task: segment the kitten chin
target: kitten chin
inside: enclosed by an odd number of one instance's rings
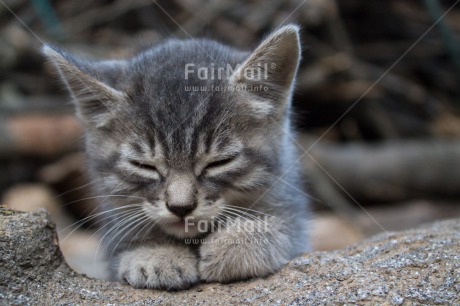
[[[174,237],[179,239],[190,238],[194,238],[203,235],[203,231],[201,231],[197,224],[191,222],[187,222],[187,220],[179,220],[179,221],[171,223],[166,223],[161,226],[162,230],[167,234]]]

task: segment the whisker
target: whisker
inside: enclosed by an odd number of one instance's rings
[[[108,197],[107,197],[100,201],[99,205],[98,205],[88,213],[88,211],[90,208],[91,207],[86,208],[82,213],[84,215],[89,214],[89,215],[95,212],[98,208],[99,207],[105,205],[106,201],[110,198]],[[120,185],[121,186],[122,183],[121,182],[117,185],[117,189]],[[113,192],[115,193],[116,191],[114,188]]]
[[[65,195],[70,193],[84,188],[96,182],[100,178],[95,178],[97,179],[94,179],[89,182],[72,189],[68,190],[59,194],[55,196],[55,199],[57,199]]]
[[[141,209],[139,212],[128,219],[122,224],[120,224],[116,230],[116,233],[108,240],[107,245],[109,245],[120,235],[132,225],[138,222],[139,218],[142,219],[146,218],[145,217],[145,215],[143,211]],[[118,242],[117,245],[115,246],[118,246]],[[113,250],[115,249],[114,247]]]
[[[151,224],[151,225],[144,234],[141,240],[140,241],[141,243],[144,242],[147,237],[148,234],[153,228],[157,223],[156,221]]]
[[[237,206],[227,205],[226,206],[224,209],[225,210],[231,210],[240,213],[242,213],[249,217],[253,218],[255,217],[255,220],[264,222],[264,224],[266,227],[267,228],[271,228],[270,223],[258,217],[256,217],[243,211],[240,211],[239,209],[240,207],[239,206],[237,210],[236,207]],[[275,216],[259,211],[251,209],[249,209],[249,211],[253,211],[264,215],[270,218],[276,219],[278,223],[278,225],[283,225],[284,228],[286,224],[283,222],[286,222],[286,220],[280,216]]]
[[[126,231],[126,233],[121,237],[116,245],[112,249],[112,251],[109,257],[109,261],[112,257],[114,252],[117,248],[119,244],[123,241],[123,239],[127,236],[133,231],[140,226],[145,222],[148,222],[149,217],[144,214],[144,216],[130,224],[131,225],[129,226],[134,225],[130,230]],[[132,238],[129,244],[130,246],[132,242]],[[129,248],[130,247],[126,248],[129,249]],[[136,223],[137,221],[137,225]]]
[[[131,214],[127,215],[129,214],[123,215],[127,212],[119,212],[119,213],[103,218],[106,219],[111,218],[115,216],[119,216],[115,218],[114,219],[107,222],[102,226],[97,229],[90,237],[91,238],[97,234],[99,232],[108,226],[112,223],[116,222],[116,221],[121,219],[127,217],[131,216]],[[132,213],[134,212],[129,212]]]
[[[269,217],[276,217],[273,215],[271,215],[267,213],[257,210],[245,207],[237,206],[233,205],[225,204],[225,207],[228,207],[240,209],[249,211],[254,212],[256,213],[265,215]]]
[[[146,215],[148,217],[146,221],[144,226],[141,227],[143,228],[140,228],[138,232],[132,239],[127,248],[128,249],[129,249],[133,240],[138,237],[139,233],[143,233],[142,232],[149,224],[150,226],[152,222],[148,222],[153,220],[148,216]],[[154,222],[153,222],[154,224],[156,223]],[[144,233],[144,235],[143,238],[145,235]]]
[[[261,219],[260,217],[252,215],[246,212],[242,211],[239,210],[231,207],[225,207],[224,210],[227,211],[231,211],[236,213],[240,213],[243,214],[249,218],[250,218],[255,221],[261,221],[267,223],[266,221]],[[271,217],[275,218],[276,217],[270,216]]]
[[[108,210],[102,211],[98,213],[90,215],[70,225],[63,229],[59,230],[59,232],[57,233],[61,234],[66,230],[70,228],[75,225],[79,224],[79,226],[77,228],[81,226],[91,220],[100,216],[104,214],[110,213],[117,210],[124,209],[126,208],[127,209],[135,207],[142,207],[142,205],[138,204],[128,204],[130,205],[126,205]]]
[[[118,197],[129,198],[133,198],[138,199],[145,200],[145,198],[136,196],[124,195],[103,195],[99,196],[96,196],[83,198],[78,200],[72,201],[68,203],[64,204],[64,206],[65,206],[82,201],[87,200],[102,198]]]
[[[235,214],[233,215],[238,217],[236,218],[234,219],[240,218],[246,221],[250,222],[251,220],[244,217],[242,217],[234,213],[228,211],[227,210],[226,215],[230,215]],[[243,234],[247,239],[251,239],[250,238],[246,232],[247,231],[242,230],[239,232],[243,233]],[[237,238],[238,237],[236,232],[232,231],[229,232],[235,235],[234,236]]]
[[[284,177],[280,177],[273,175],[275,177],[281,182],[283,183],[287,186],[301,193],[311,199],[319,203],[323,203],[321,200],[309,194],[285,180],[285,179],[282,178]]]
[[[129,222],[134,218],[135,218],[142,214],[138,211],[133,211],[135,212],[131,212],[126,215],[127,218],[123,219],[124,220],[119,221],[110,228],[101,238],[99,242],[98,246],[96,250],[96,256],[98,253],[102,243],[106,237],[107,235],[111,235],[113,231],[118,231],[120,227],[121,227],[128,222]],[[120,219],[122,218],[117,218]],[[107,245],[109,244],[108,242]]]
[[[96,235],[106,227],[110,225],[112,224],[110,223],[115,223],[112,228],[107,231],[103,236],[103,237],[99,239],[99,243],[95,253],[94,262],[96,262],[96,259],[99,252],[98,250],[99,250],[101,243],[104,239],[107,234],[110,234],[111,231],[121,225],[126,218],[130,218],[131,217],[137,213],[140,213],[137,211],[132,211],[123,216],[120,212],[119,216],[109,221],[92,234],[89,238],[90,239]]]
[[[262,223],[264,226],[265,230],[267,230],[271,232],[274,231],[274,228],[267,222],[266,221],[254,216],[250,215],[247,216],[252,218],[253,219],[249,219],[240,215],[237,215],[241,218],[245,219],[250,222],[262,222]],[[229,211],[224,209],[225,212],[230,213],[237,214],[237,211]],[[276,228],[276,231],[280,231],[278,230],[280,229]],[[278,223],[278,227],[280,225],[280,223]],[[239,212],[242,213],[244,212]]]

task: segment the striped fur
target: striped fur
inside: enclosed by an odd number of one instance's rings
[[[115,277],[137,287],[183,289],[200,280],[224,282],[266,275],[273,272],[294,256],[308,249],[308,240],[305,234],[308,214],[306,198],[295,162],[298,155],[293,144],[289,115],[293,84],[300,56],[298,29],[295,25],[287,25],[272,33],[252,52],[243,52],[207,39],[168,40],[129,59],[102,61],[80,59],[55,47],[45,46],[44,52],[55,66],[74,99],[78,115],[86,129],[86,147],[91,172],[96,182],[96,191],[104,198],[99,209],[105,234],[102,240]],[[228,77],[203,79],[196,73],[184,76],[186,64],[199,68],[237,67]],[[271,216],[270,221],[262,221],[268,230],[241,230],[241,224],[252,225],[259,222],[256,218]],[[188,223],[167,207],[193,207],[187,216]],[[266,78],[252,79],[244,72],[249,68],[265,69],[262,73]],[[197,244],[187,245],[185,238],[202,238]],[[247,90],[261,85],[265,91]],[[212,229],[224,224],[217,232]],[[246,90],[235,90],[238,85]]]

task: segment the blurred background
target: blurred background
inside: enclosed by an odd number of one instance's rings
[[[97,58],[125,57],[143,47],[171,36],[182,38],[205,36],[249,50],[273,29],[284,23],[296,21],[302,28],[303,57],[294,98],[295,123],[298,129],[298,144],[303,158],[299,164],[308,176],[306,183],[315,213],[312,223],[314,247],[320,251],[344,247],[376,233],[411,228],[431,221],[460,216],[460,10],[459,1],[415,0],[360,1],[356,0],[252,0],[214,1],[192,0],[135,0],[131,1],[55,0],[0,0],[0,204],[20,210],[32,210],[43,207],[49,210],[58,226],[62,250],[71,266],[91,276],[104,277],[104,270],[99,258],[97,233],[92,222],[77,222],[89,215],[95,206],[91,191],[91,181],[85,173],[85,159],[82,150],[82,129],[73,114],[73,107],[66,91],[40,53],[41,42],[53,42],[72,52]]]

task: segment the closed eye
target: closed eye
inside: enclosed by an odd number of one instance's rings
[[[146,170],[149,171],[153,171],[158,172],[157,168],[154,166],[150,164],[146,164],[138,161],[131,160],[130,163],[132,165],[140,169]]]
[[[208,164],[205,168],[206,169],[211,169],[220,167],[228,164],[233,161],[236,157],[237,156],[233,156],[229,157],[212,162]]]

